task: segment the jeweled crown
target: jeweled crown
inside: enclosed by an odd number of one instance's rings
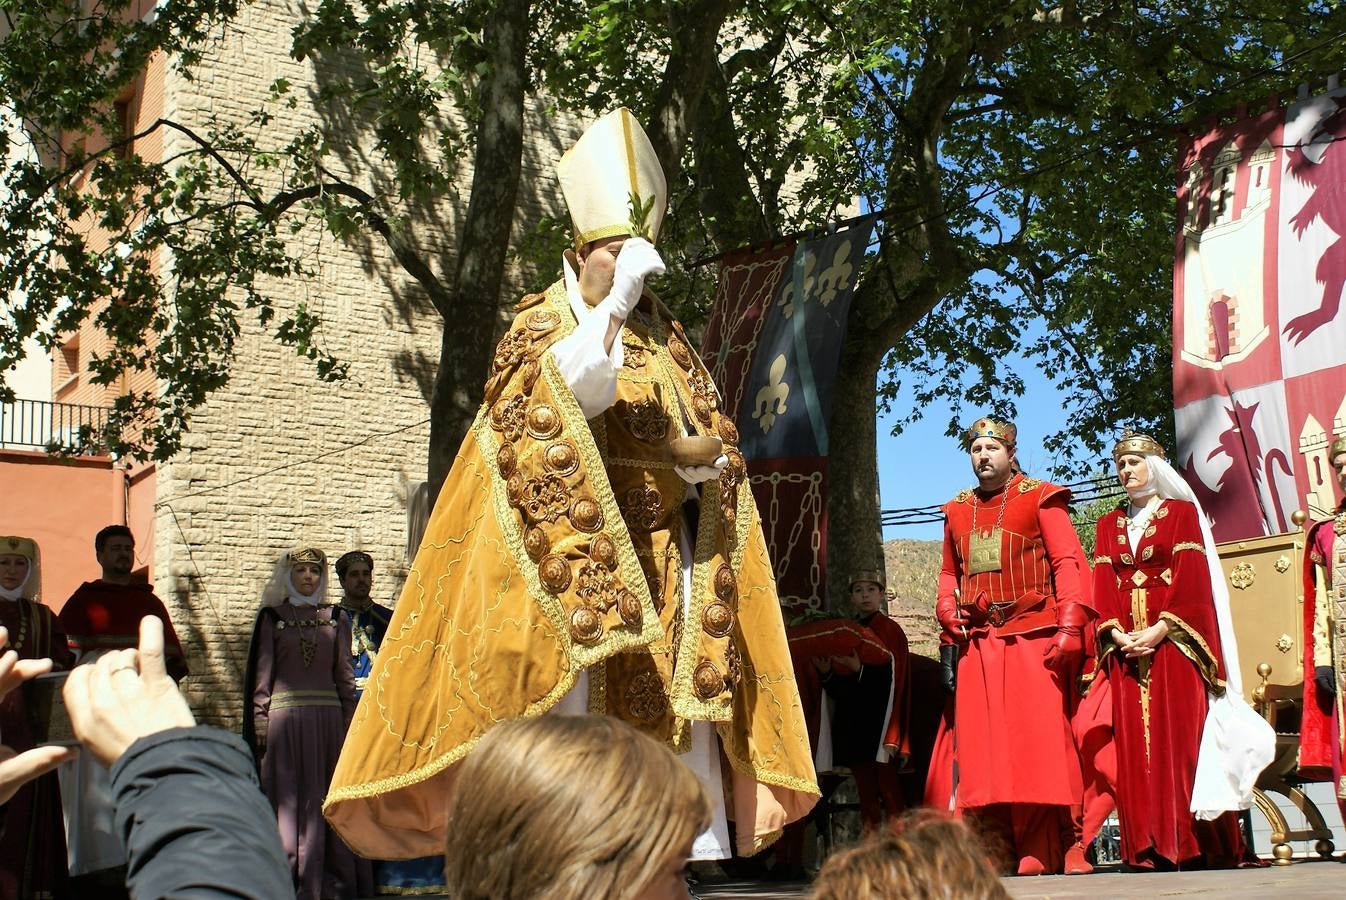
[[[1331,443],[1329,449],[1329,454],[1328,458],[1329,464],[1337,456],[1346,452],[1346,435],[1342,435],[1335,438]]]
[[[1128,429],[1124,431],[1112,450],[1112,456],[1115,461],[1123,455],[1132,454],[1143,456],[1157,456],[1161,458],[1167,458],[1164,448],[1151,436]]]
[[[1017,428],[1013,423],[991,417],[981,417],[967,431],[965,435],[965,446],[969,447],[978,438],[985,437],[997,440],[1011,447],[1015,445],[1017,438]]]

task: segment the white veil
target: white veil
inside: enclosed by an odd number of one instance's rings
[[[1190,809],[1200,819],[1214,819],[1225,811],[1249,809],[1253,803],[1252,794],[1258,775],[1274,758],[1276,737],[1269,723],[1249,706],[1243,697],[1240,665],[1230,606],[1229,593],[1208,518],[1192,489],[1172,466],[1160,456],[1145,455],[1151,482],[1161,498],[1186,500],[1195,506],[1203,540],[1226,675],[1226,689],[1222,696],[1208,695],[1208,712],[1203,729]]]
[[[0,586],[0,598],[12,601],[16,601],[20,599],[36,600],[41,582],[40,569],[40,551],[33,541],[33,552],[31,556],[26,553],[14,553],[28,559],[28,570],[24,580],[18,587],[12,590],[8,590]]]
[[[295,589],[291,577],[292,565],[287,551],[278,560],[262,592],[262,606],[277,606],[287,601],[297,606],[306,605],[316,605],[325,603],[328,585],[328,568],[324,562],[318,586],[312,596],[304,596]]]

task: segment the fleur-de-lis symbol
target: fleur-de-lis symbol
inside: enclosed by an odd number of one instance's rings
[[[850,261],[851,243],[848,239],[838,247],[831,264],[818,278],[818,300],[826,308],[848,285],[854,269]]]
[[[793,315],[796,300],[801,303],[807,302],[812,292],[816,280],[813,274],[817,264],[816,255],[807,252],[803,263],[802,296],[797,299],[794,295],[794,278],[792,269],[786,273],[785,283],[778,304],[782,309],[782,314],[788,319]]]
[[[755,396],[753,417],[758,423],[764,434],[769,432],[777,417],[786,414],[790,386],[782,380],[787,367],[786,355],[781,354],[773,362],[770,368],[768,384],[759,390]]]

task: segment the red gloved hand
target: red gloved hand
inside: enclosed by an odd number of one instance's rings
[[[956,596],[948,595],[938,598],[936,609],[936,615],[947,639],[955,643],[963,643],[967,641],[966,627],[968,622],[958,605]]]
[[[1057,632],[1044,654],[1044,663],[1050,669],[1064,676],[1075,672],[1083,661],[1084,653],[1084,643],[1083,632],[1090,619],[1090,609],[1079,602],[1063,602],[1057,606]]]

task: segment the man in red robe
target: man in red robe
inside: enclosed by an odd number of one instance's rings
[[[1343,698],[1346,694],[1346,615],[1346,499],[1342,500],[1334,518],[1315,523],[1309,530],[1304,566],[1305,627],[1304,704],[1301,729],[1300,774],[1309,780],[1331,780],[1344,821],[1346,817],[1346,777],[1342,762],[1346,749],[1346,718],[1343,714]],[[1340,435],[1329,446],[1329,463],[1342,491],[1346,494],[1346,435]]]
[[[109,525],[95,535],[94,550],[102,572],[101,578],[83,583],[66,602],[58,616],[79,664],[88,664],[109,651],[138,647],[140,622],[144,616],[155,616],[164,623],[166,668],[176,682],[189,673],[183,652],[166,609],[149,584],[133,580],[135,541],[130,529],[123,525]],[[110,774],[87,753],[61,769],[62,799],[67,818],[72,887],[78,896],[123,896],[125,852],[114,824]]]
[[[944,744],[955,748],[954,808],[998,833],[1021,875],[1090,871],[1078,843],[1065,852],[1083,799],[1081,764],[1071,728],[1076,680],[1085,654],[1084,632],[1095,615],[1088,598],[1088,565],[1068,513],[1066,488],[1023,476],[1015,460],[1016,428],[1010,423],[982,417],[965,435],[978,487],[962,491],[944,507],[946,525],[936,613],[946,639],[959,649],[954,712]]]
[[[133,579],[135,541],[130,529],[122,525],[109,525],[95,535],[95,555],[102,572],[101,578],[83,583],[66,602],[58,616],[72,648],[81,657],[110,649],[132,649],[137,646],[140,619],[151,614],[164,622],[168,673],[178,682],[189,673],[185,658],[168,613],[150,585]]]

